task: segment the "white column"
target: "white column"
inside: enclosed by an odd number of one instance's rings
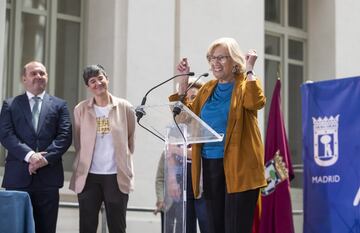
[[[110,89],[113,94],[122,97],[126,97],[126,63],[127,57],[126,53],[127,47],[127,10],[128,0],[109,0],[105,1],[89,0],[85,11],[87,15],[87,19],[85,27],[85,34],[84,38],[86,39],[84,53],[84,65],[95,64],[99,64],[103,65],[107,72],[110,82]]]
[[[355,76],[360,76],[360,63],[359,65],[360,57],[360,29],[359,25],[360,19],[360,1],[356,0],[343,0],[341,1],[335,1],[335,8],[336,12],[335,23],[336,27],[335,42],[335,49],[336,58],[335,62],[336,66],[336,78],[348,77]]]
[[[112,92],[116,95],[123,98],[128,98],[129,91],[128,86],[129,78],[127,74],[128,50],[128,5],[130,1],[126,0],[115,1],[114,10],[115,13],[114,18],[114,23],[113,27],[114,31],[113,52],[114,50],[113,57],[112,66],[113,71],[112,84]]]
[[[126,85],[127,95],[127,99],[135,106],[140,104],[143,96],[150,88],[174,75],[175,27],[175,0],[137,0],[135,1],[129,1],[128,16],[127,61],[127,80]],[[129,205],[150,206],[154,206],[156,201],[154,183],[158,161],[164,146],[163,142],[158,139],[140,127],[136,128],[136,140],[134,160],[136,183],[136,187],[135,191],[132,195]],[[150,93],[146,103],[150,105],[168,103],[167,96],[172,92],[173,84],[169,82]]]
[[[335,4],[335,0],[318,0],[316,1],[308,1],[308,32],[309,64],[309,75],[308,79],[315,81],[330,79],[335,78],[335,55],[336,57],[335,48]]]

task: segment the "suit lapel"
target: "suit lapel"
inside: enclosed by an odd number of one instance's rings
[[[35,132],[32,122],[32,115],[28,98],[26,94],[26,93],[22,95],[21,95],[19,103],[20,104],[20,108],[22,111],[26,121],[29,125],[34,131]]]
[[[40,114],[39,119],[37,131],[37,133],[39,132],[45,121],[46,117],[48,114],[51,104],[51,97],[47,94],[45,94],[42,102]]]

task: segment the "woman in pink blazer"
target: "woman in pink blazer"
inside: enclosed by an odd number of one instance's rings
[[[74,108],[74,139],[76,155],[73,167],[73,174],[70,183],[70,189],[76,192],[78,196],[80,215],[80,232],[87,233],[96,232],[98,224],[98,215],[102,203],[104,203],[109,231],[111,233],[125,232],[126,226],[126,212],[128,200],[128,193],[133,189],[133,164],[132,155],[134,150],[135,115],[131,105],[128,101],[111,95],[108,90],[109,81],[106,73],[104,69],[101,65],[90,65],[85,68],[83,74],[84,81],[88,89],[93,95],[90,99],[81,102]]]

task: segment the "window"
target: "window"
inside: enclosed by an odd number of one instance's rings
[[[53,1],[47,0],[8,0],[6,15],[6,32],[7,36],[6,67],[5,75],[8,83],[6,90],[6,95],[10,96],[18,94],[22,92],[22,86],[17,77],[21,76],[22,67],[28,62],[32,60],[37,60],[42,62],[46,65],[49,75],[49,81],[48,92],[65,99],[73,106],[72,102],[77,100],[80,58],[81,24],[81,4],[82,0],[57,0]]]
[[[57,23],[57,32],[56,55],[56,67],[55,74],[57,78],[55,79],[56,83],[55,94],[57,96],[66,97],[70,110],[74,108],[78,101],[79,77],[79,53],[80,29],[80,25],[74,22],[59,19]]]
[[[67,0],[58,0],[58,11],[56,37],[56,58],[55,77],[56,75],[55,92],[56,97],[57,95],[66,98],[72,115],[72,110],[78,102],[79,84],[81,80],[79,73],[80,67],[80,53],[81,27],[80,27],[81,1]]]
[[[303,0],[288,0],[288,26],[293,27],[300,29],[303,29],[304,25],[303,18]]]
[[[305,4],[305,0],[265,0],[265,91],[268,101],[265,110],[265,117],[266,126],[273,91],[277,77],[280,78],[282,85],[282,107],[292,159],[293,165],[297,165],[302,164],[302,152],[301,103],[300,85],[305,81],[306,69],[306,43],[307,33],[305,29],[304,14]],[[294,186],[302,186],[301,181]]]
[[[281,14],[280,16],[281,10],[280,0],[265,0],[265,20],[270,22],[279,23],[281,22]]]

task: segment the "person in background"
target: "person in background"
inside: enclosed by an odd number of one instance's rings
[[[192,184],[195,197],[200,195],[200,179],[202,170],[204,195],[206,202],[206,208],[208,217],[209,229],[211,233],[251,233],[253,219],[260,188],[266,186],[264,166],[264,152],[257,120],[257,111],[264,107],[266,100],[258,79],[255,75],[253,70],[257,56],[256,51],[251,50],[244,57],[237,42],[232,38],[220,38],[210,44],[206,56],[215,80],[207,81],[192,102],[185,98],[184,102],[189,108],[218,133],[224,134],[224,141],[192,145]],[[178,101],[188,87],[188,77],[184,76],[178,78],[179,86],[179,92],[169,97],[170,101]],[[177,71],[183,75],[191,70],[187,59],[183,58],[177,66]]]
[[[158,165],[155,184],[157,200],[156,205],[156,209],[154,215],[160,212],[161,216],[161,232],[169,232],[182,233],[182,225],[178,223],[182,222],[182,165],[183,161],[182,155],[175,153],[169,153],[168,157],[165,157],[165,153],[162,151]],[[174,147],[173,152],[178,148]],[[166,225],[165,222],[165,212],[166,214]],[[165,179],[167,179],[167,182],[165,186]],[[167,164],[167,167],[164,165]]]
[[[201,195],[199,199],[196,199],[194,196],[191,181],[191,146],[187,153],[187,187],[186,218],[186,233],[197,233],[197,221],[198,221],[201,233],[208,233],[208,226],[206,214],[206,210],[205,201]],[[155,213],[161,212],[162,226],[162,233],[163,231],[163,222],[165,206],[164,195],[164,164],[165,158],[164,153],[162,153],[158,165],[155,184],[157,200]],[[191,101],[195,98],[199,90],[203,84],[201,81],[196,81],[198,82],[190,81],[188,85],[189,90],[187,92],[187,98]],[[176,207],[175,206],[169,207],[173,209],[167,211],[173,212],[172,216],[176,216],[175,211]]]
[[[24,191],[29,194],[33,208],[33,214],[35,222],[35,229],[37,233],[55,233],[57,221],[59,204],[59,188],[63,187],[64,177],[62,161],[62,157],[72,143],[72,129],[70,117],[66,101],[51,95],[45,92],[48,81],[48,76],[47,71],[44,65],[37,61],[31,61],[23,67],[22,81],[26,92],[16,97],[5,100],[3,103],[0,116],[0,142],[7,149],[8,153],[6,158],[5,169],[2,186],[7,190],[13,190]]]
[[[73,167],[73,173],[70,183],[70,189],[77,193],[79,203],[80,219],[80,233],[96,233],[98,225],[98,216],[102,204],[104,202],[108,227],[110,233],[125,233],[126,229],[126,215],[129,193],[133,188],[134,177],[133,170],[133,162],[132,155],[134,151],[135,114],[131,104],[126,100],[116,97],[109,93],[109,80],[104,68],[100,65],[90,65],[84,68],[83,77],[86,86],[93,96],[89,99],[80,102],[74,109],[74,140],[76,155]]]

